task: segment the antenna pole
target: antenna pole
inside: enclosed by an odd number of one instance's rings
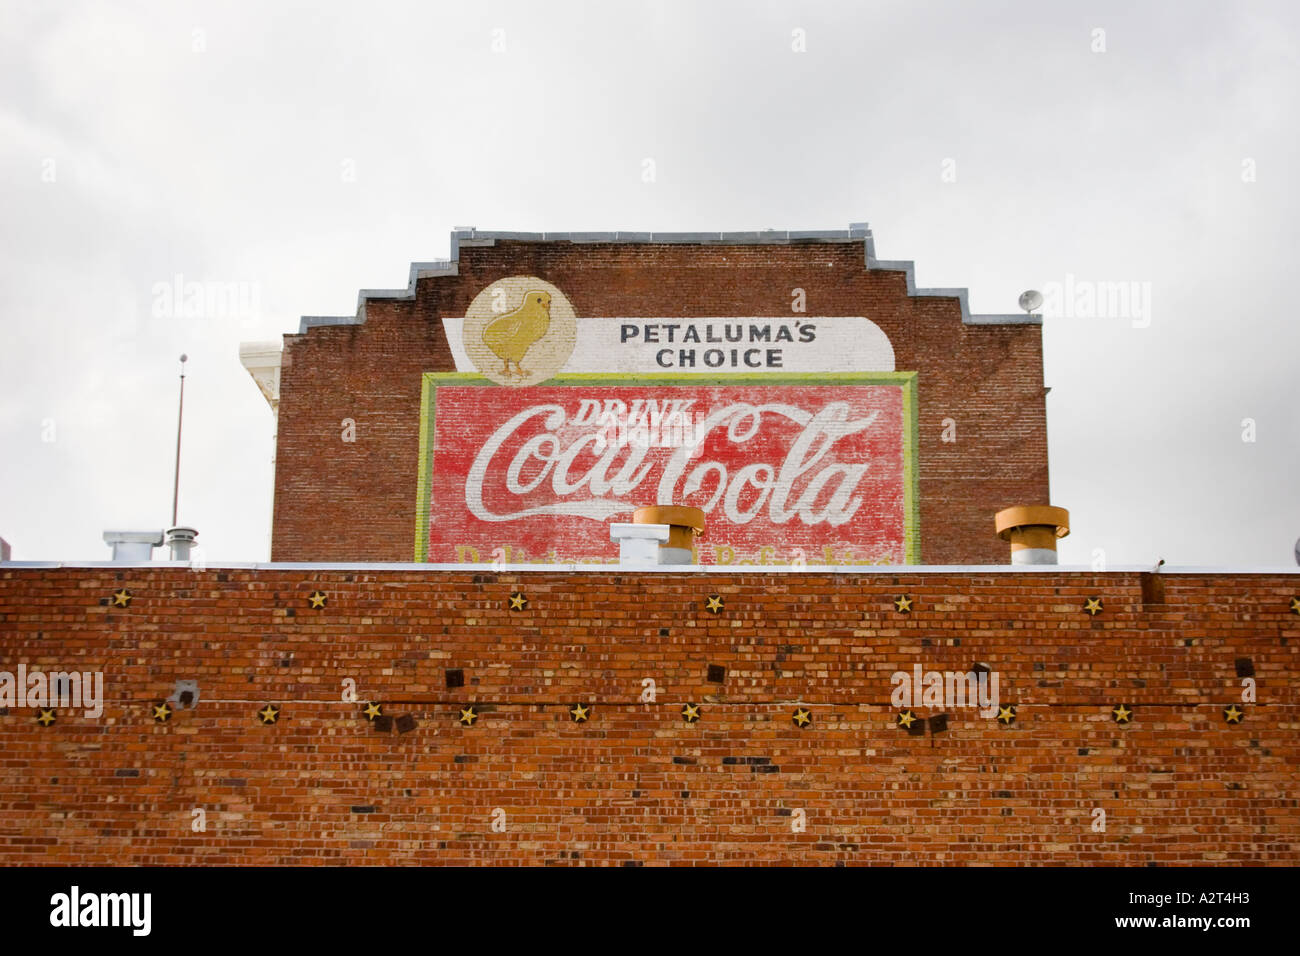
[[[178,422],[174,479],[173,509],[171,527],[177,527],[179,484],[179,472],[183,415],[183,400],[185,373],[185,364],[188,357],[183,353],[180,357],[181,366],[180,371],[180,383],[178,413]]]

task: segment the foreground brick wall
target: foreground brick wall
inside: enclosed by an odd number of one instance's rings
[[[8,864],[547,863],[935,863],[1298,864],[1300,831],[1297,674],[1300,618],[1289,610],[1300,576],[1228,574],[1162,575],[1163,603],[1144,603],[1141,576],[1129,573],[669,574],[371,570],[99,568],[22,569],[0,567],[0,668],[103,669],[109,703],[98,721],[68,710],[43,729],[26,708],[0,714],[0,854]],[[982,660],[1000,673],[1002,701],[1019,707],[1014,726],[950,709],[947,733],[912,737],[893,726],[890,674],[898,669],[963,670]],[[376,734],[339,692],[350,676],[362,697],[419,721],[410,734]],[[1260,698],[1239,727],[1224,724],[1221,709],[1241,696],[1234,660],[1252,659]],[[149,711],[183,677],[200,681],[200,705],[158,725]],[[254,712],[269,702],[283,707],[278,725],[259,726]],[[1112,723],[1109,707],[1123,701],[1137,712],[1132,725]],[[482,716],[472,729],[456,724],[458,708],[474,702]],[[579,701],[594,705],[590,723],[572,724],[566,710]],[[703,704],[702,722],[687,726],[678,711],[686,700]],[[813,725],[800,731],[790,720],[797,700],[811,709]],[[657,682],[657,703],[639,703],[644,677]],[[463,668],[466,686],[448,690],[444,669]],[[510,612],[506,599],[516,589],[529,598],[526,611]],[[1088,596],[1102,597],[1104,612],[1091,618],[1080,609]],[[914,599],[914,612],[901,615],[890,602],[901,593]],[[105,606],[120,587],[133,596],[127,609]],[[727,668],[725,685],[707,682],[708,664]],[[718,616],[702,607],[711,592],[727,602]],[[317,588],[328,596],[324,610],[311,610],[307,598]],[[207,832],[192,832],[193,809],[206,810]],[[1094,808],[1106,810],[1106,832],[1092,831]],[[491,830],[494,810],[504,810],[505,832]],[[802,809],[807,830],[794,834],[790,823]]]
[[[580,316],[791,316],[791,289],[805,289],[808,315],[868,317],[885,331],[894,347],[897,370],[918,372],[921,561],[925,564],[1004,564],[1007,547],[994,536],[992,514],[1009,505],[1049,502],[1046,420],[1040,325],[963,325],[957,298],[907,297],[904,272],[866,271],[863,242],[786,245],[581,244],[499,240],[494,246],[461,245],[458,276],[420,279],[415,301],[370,300],[364,325],[324,326],[285,336],[278,425],[272,556],[275,561],[410,561],[413,557],[421,373],[455,370],[440,318],[464,315],[473,297],[493,281],[514,274],[536,275],[562,288]],[[344,419],[355,421],[355,442],[340,441]],[[948,418],[956,423],[956,442],[941,441]]]

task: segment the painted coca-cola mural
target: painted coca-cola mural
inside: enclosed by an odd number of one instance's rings
[[[696,561],[711,564],[904,564],[918,561],[915,448],[915,374],[895,372],[893,347],[882,330],[866,316],[807,315],[797,297],[788,316],[643,317],[579,316],[563,290],[536,275],[503,276],[480,290],[462,316],[442,316],[442,326],[458,372],[424,375],[415,551],[417,561],[536,563],[617,561],[608,524],[630,520],[634,508],[654,504],[693,505],[706,512],[707,534],[697,542]]]
[[[915,373],[891,372],[811,374],[753,373],[697,375],[562,375],[528,387],[510,388],[477,373],[431,373],[424,375],[415,559],[436,562],[616,562],[618,547],[609,540],[608,523],[629,520],[634,508],[649,504],[689,505],[704,509],[709,530],[697,543],[696,561],[706,564],[904,564],[918,561]],[[522,363],[524,376],[533,365],[523,351],[501,369]]]

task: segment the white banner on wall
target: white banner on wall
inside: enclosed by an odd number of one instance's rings
[[[577,373],[639,374],[744,372],[831,373],[835,372],[895,371],[894,351],[884,331],[865,317],[815,317],[799,315],[788,319],[769,317],[669,318],[577,318],[576,342],[571,355],[556,374]],[[458,372],[479,372],[464,347],[464,318],[446,317],[442,320]]]

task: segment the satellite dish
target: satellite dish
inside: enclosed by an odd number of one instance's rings
[[[1031,289],[1026,291],[1020,295],[1018,302],[1021,309],[1032,314],[1034,310],[1040,308],[1044,301],[1043,296],[1040,292]]]
[[[1295,556],[1297,564],[1300,565],[1300,539],[1297,539],[1295,547]]]

